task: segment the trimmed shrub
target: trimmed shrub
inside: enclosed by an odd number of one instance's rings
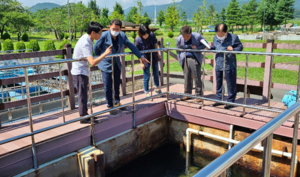
[[[45,42],[44,49],[45,51],[52,50],[56,50],[56,48],[53,40],[48,40]]]
[[[132,32],[131,35],[132,38],[135,39],[137,35],[136,36],[136,32]]]
[[[14,50],[14,46],[12,41],[10,39],[6,39],[3,43],[3,51]]]
[[[174,36],[174,34],[171,30],[169,33],[168,31],[168,36],[169,38],[173,38]]]
[[[8,34],[7,32],[3,34],[2,38],[3,40],[10,39],[11,39],[10,34]]]
[[[27,45],[27,49],[32,49],[32,51],[40,51],[40,47],[38,41],[36,40],[32,40],[34,39],[30,40],[28,44]]]
[[[59,36],[59,40],[63,40],[64,39],[64,35],[66,34],[63,33],[59,33],[58,36]]]
[[[68,39],[69,38],[69,34],[67,33],[65,33],[64,36],[65,39]]]
[[[70,44],[70,41],[65,39],[66,40],[63,40],[60,44],[58,49],[60,49],[58,50],[64,49],[64,45],[69,44]],[[63,59],[65,57],[63,55],[59,55],[55,57]]]
[[[157,30],[153,33],[157,36],[159,36],[163,35],[163,32],[159,31],[161,30]]]
[[[24,33],[22,36],[22,40],[25,42],[27,42],[29,38],[28,35],[29,34]]]
[[[16,50],[21,50],[23,51],[18,51],[18,53],[25,52],[24,48],[25,50],[26,48],[26,47],[24,43],[25,42],[20,41],[18,42],[17,42],[16,46]]]

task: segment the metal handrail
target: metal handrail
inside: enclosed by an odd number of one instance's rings
[[[285,122],[300,111],[300,102],[297,102],[288,109],[281,114],[276,117],[259,129],[253,133],[245,139],[231,149],[215,160],[201,170],[201,171],[194,175],[194,177],[214,177],[220,175],[228,168],[237,161],[245,154],[249,151],[259,143],[269,136],[278,128]]]
[[[88,119],[98,115],[106,113],[110,111],[131,105],[133,105],[132,118],[132,128],[136,128],[136,123],[135,112],[136,114],[135,105],[138,103],[164,95],[167,95],[166,101],[168,101],[170,94],[174,95],[184,95],[196,98],[202,98],[202,105],[204,105],[204,100],[212,101],[217,102],[239,106],[243,106],[243,116],[245,113],[245,108],[251,108],[268,111],[279,113],[281,113],[281,110],[276,110],[270,109],[270,96],[269,94],[268,101],[268,109],[260,107],[250,106],[246,105],[247,79],[247,69],[245,75],[245,81],[244,100],[243,104],[232,103],[228,103],[223,100],[224,96],[224,91],[222,94],[222,101],[189,95],[170,92],[170,84],[169,75],[170,77],[169,59],[170,51],[174,50],[186,52],[203,52],[205,57],[205,53],[223,53],[225,58],[226,54],[246,54],[246,70],[248,66],[248,59],[249,55],[261,55],[272,56],[271,61],[274,56],[279,56],[300,57],[300,54],[267,53],[263,52],[249,52],[227,51],[199,50],[185,49],[173,48],[169,48],[169,43],[167,43],[168,48],[164,48],[151,50],[141,51],[141,53],[149,53],[161,51],[164,51],[168,53],[167,58],[167,92],[146,98],[142,99],[136,101],[134,91],[134,70],[132,70],[132,84],[133,98],[132,102],[116,107],[95,113],[93,113],[93,108],[91,103],[91,114],[87,116],[79,118],[69,121],[64,121],[64,123],[55,125],[34,131],[32,127],[33,126],[32,115],[30,106],[28,106],[29,117],[31,129],[31,132],[11,138],[4,140],[0,141],[0,145],[6,143],[19,139],[26,137],[31,136],[32,140],[32,148],[34,163],[34,168],[37,168],[36,151],[35,146],[34,135],[55,128],[82,120]],[[14,66],[6,66],[0,67],[0,70],[6,70],[10,69],[23,68],[24,70],[26,85],[26,89],[30,88],[29,87],[28,82],[29,82],[28,78],[27,67],[46,65],[59,64],[72,62],[79,61],[84,61],[87,59],[81,59],[77,60],[71,59],[64,59],[66,60],[50,61],[46,62],[30,63]],[[131,67],[134,67],[134,59],[133,54],[131,51],[130,53],[112,54],[107,56],[107,58],[120,57],[131,55],[131,60],[132,64]],[[292,160],[295,155],[295,149],[297,144],[297,140],[298,126],[295,125],[294,131],[293,144]],[[270,155],[269,151],[264,151],[264,155],[266,156],[268,160],[264,160],[265,169],[269,169],[268,164],[266,164],[270,162]],[[94,126],[93,118],[91,120],[91,129],[92,143],[95,144],[95,138],[93,134]],[[268,125],[275,120],[281,121],[278,123],[277,121],[278,127],[279,126],[289,118],[284,117],[279,120],[279,118],[273,120],[266,125]],[[272,134],[271,132],[266,142],[269,150],[271,145],[270,141],[272,140]],[[294,108],[293,113],[300,110],[298,102],[296,109],[294,104],[289,110]],[[298,77],[298,81],[297,98],[299,94],[300,77]],[[27,95],[27,102],[30,103],[30,95]],[[292,114],[285,111],[280,116],[287,114],[290,115]],[[62,78],[61,71],[61,67],[59,67],[60,79]],[[299,115],[297,114],[295,122],[299,121]],[[114,71],[112,71],[112,79],[114,79]],[[64,118],[64,110],[62,107],[62,113]],[[270,94],[270,91],[270,83],[269,85],[268,90]],[[225,67],[225,59],[222,67]],[[91,86],[88,93],[91,94]],[[62,86],[59,91],[62,93]],[[63,94],[61,94],[61,99],[63,99]],[[92,102],[91,95],[90,96],[90,102]],[[91,83],[90,78],[89,76],[89,83]],[[152,62],[152,54],[150,60]],[[27,94],[29,94],[29,90],[27,90]],[[205,67],[205,60],[203,60],[204,64]],[[114,87],[112,87],[113,91],[114,93]],[[261,136],[261,138],[267,138],[265,137]],[[264,135],[268,137],[268,134]],[[254,144],[250,144],[251,147]],[[204,77],[204,72],[203,73],[203,79]],[[152,74],[149,76],[152,77]],[[300,65],[299,70],[300,72]],[[224,76],[223,81],[224,83]],[[152,84],[151,89],[152,91]],[[113,59],[112,62],[113,65]],[[89,69],[90,72],[90,66]]]

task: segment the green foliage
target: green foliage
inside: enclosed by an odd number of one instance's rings
[[[113,7],[114,11],[118,12],[119,14],[124,15],[124,11],[123,8],[120,3],[116,2],[116,5]]]
[[[18,51],[20,54],[21,52],[25,52],[26,46],[25,45],[24,42],[20,41],[16,43],[16,50],[20,50],[20,51]],[[21,51],[22,50],[22,51]]]
[[[294,18],[294,6],[295,0],[279,0],[277,4],[275,18],[278,21],[284,21],[285,25],[286,23],[286,21]]]
[[[187,18],[186,13],[187,12],[183,11],[180,16],[180,17],[181,24],[182,26],[187,25]]]
[[[208,16],[210,23],[208,24],[213,25],[215,24],[216,12],[214,5],[210,4],[209,7],[208,11],[207,9],[208,15]]]
[[[44,49],[45,51],[52,50],[56,50],[56,48],[53,40],[48,40],[45,42]]]
[[[100,24],[101,24],[105,27],[110,24],[110,21],[108,17],[109,9],[105,7],[105,8],[102,9],[100,19]]]
[[[175,3],[175,1],[173,1],[167,8],[165,16],[165,21],[166,25],[170,27],[171,31],[173,31],[174,26],[176,26],[179,22],[179,12],[178,7]]]
[[[153,33],[157,36],[159,36],[163,35],[163,32],[159,30],[157,30]]]
[[[136,36],[136,32],[132,32],[131,35],[132,38],[135,39],[137,35]]]
[[[202,33],[202,29],[204,24],[205,24],[209,21],[208,14],[208,10],[206,8],[206,0],[203,0],[203,5],[198,7],[197,10],[198,11],[194,13],[193,20],[196,25],[197,29],[201,31],[199,32]]]
[[[60,50],[65,48],[63,47],[67,44],[70,44],[70,41],[68,40],[63,40],[60,44],[58,49]],[[64,59],[64,56],[63,55],[59,55],[55,57],[58,58]]]
[[[158,21],[160,26],[162,26],[162,24],[165,20],[165,12],[162,10],[160,10],[157,17],[157,21]]]
[[[273,30],[273,26],[279,25],[282,21],[282,20],[279,21],[275,19],[277,3],[277,0],[262,0],[259,4],[259,6],[257,12],[257,16],[260,20],[261,24],[263,24],[263,21],[266,25],[270,25],[270,30]]]
[[[3,40],[10,39],[11,39],[10,34],[8,34],[7,32],[3,34],[2,38]]]
[[[68,33],[64,33],[64,39],[68,39],[70,37]]]
[[[88,3],[88,8],[91,9],[96,16],[100,16],[100,10],[99,6],[97,6],[96,0],[90,0]]]
[[[2,46],[0,41],[0,52],[2,49],[1,45]]]
[[[134,15],[134,20],[135,24],[140,24],[138,25],[143,24],[144,24],[147,19],[148,18],[145,18],[142,14],[142,9],[143,5],[141,1],[142,0],[138,0],[137,2],[137,6],[138,10],[137,14]]]
[[[240,11],[239,2],[236,0],[231,0],[231,1],[228,6],[227,8],[226,15],[226,21],[227,19],[226,24],[227,22],[228,26],[233,28],[233,26],[235,26],[239,25],[241,21],[240,20]]]
[[[27,42],[29,39],[27,32],[26,34],[25,32],[22,36],[22,40],[25,42]]]
[[[130,22],[135,23],[134,18],[134,17],[138,12],[138,8],[134,6],[135,7],[131,7],[130,11],[127,13],[126,17],[126,21]]]
[[[14,46],[12,41],[10,39],[6,39],[3,43],[3,51],[14,50]]]
[[[64,39],[65,33],[59,33],[59,39],[62,40]]]
[[[124,19],[124,11],[121,5],[117,2],[116,3],[115,7],[114,5],[114,10],[109,17],[110,20],[117,19],[121,20],[122,22]]]
[[[168,37],[171,38],[175,37],[174,36],[174,33],[171,31],[168,32]]]
[[[32,40],[31,39],[27,45],[27,49],[32,49],[32,51],[40,51],[40,47],[38,41],[33,39]]]
[[[146,26],[149,26],[151,23],[151,19],[149,17],[147,12],[145,12],[144,15],[145,20],[143,24]]]

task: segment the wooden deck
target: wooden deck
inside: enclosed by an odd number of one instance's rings
[[[246,114],[241,118],[243,108],[237,107],[230,110],[224,110],[224,106],[212,107],[213,102],[205,101],[203,109],[201,109],[201,103],[195,103],[194,100],[182,101],[178,100],[179,96],[171,95],[171,100],[166,104],[166,97],[157,98],[152,101],[148,100],[137,105],[138,110],[136,114],[137,126],[161,116],[167,115],[175,119],[221,129],[225,130],[229,130],[230,125],[234,125],[254,129],[258,129],[273,118],[279,114],[252,109],[246,109]],[[35,135],[37,154],[37,160],[39,165],[67,154],[78,150],[91,144],[90,133],[90,125],[77,122]],[[0,145],[0,170],[3,174],[12,175],[32,168],[31,136],[5,144]],[[131,129],[132,125],[132,107],[128,107],[126,111],[118,111],[118,115],[112,116],[107,113],[97,117],[102,123],[95,124],[95,136],[96,142],[102,140]],[[26,133],[30,133],[29,120],[25,120],[4,126],[0,130],[0,140],[2,140]],[[41,129],[53,125],[63,123],[62,112],[55,112],[46,115],[42,115],[34,118],[34,130]],[[292,137],[293,127],[293,118],[290,119],[274,133],[287,137]],[[66,121],[79,118],[78,109],[66,111]],[[267,103],[255,99],[247,98],[247,104],[256,106],[267,107]],[[172,84],[170,87],[170,92],[183,93],[184,88],[182,84]],[[271,108],[281,110],[285,110],[286,108],[283,103],[271,102]],[[133,101],[130,93],[126,96],[121,98],[121,103],[128,103]],[[93,107],[94,114],[95,113],[106,109],[106,104]],[[136,100],[144,98],[144,92],[141,90],[136,92]],[[212,92],[205,91],[205,97],[216,99]],[[237,103],[243,103],[243,98],[237,98]],[[161,91],[166,91],[165,86]]]

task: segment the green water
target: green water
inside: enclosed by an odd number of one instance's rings
[[[167,144],[162,146],[142,157],[135,160],[111,173],[106,175],[108,177],[191,177],[204,167],[199,164],[199,162],[208,163],[215,159],[207,157],[205,155],[198,153],[191,153],[188,159],[186,159],[186,154],[185,149],[176,144]],[[240,169],[238,165],[234,165],[230,170],[226,177],[251,177],[260,176],[261,174],[252,171]]]

